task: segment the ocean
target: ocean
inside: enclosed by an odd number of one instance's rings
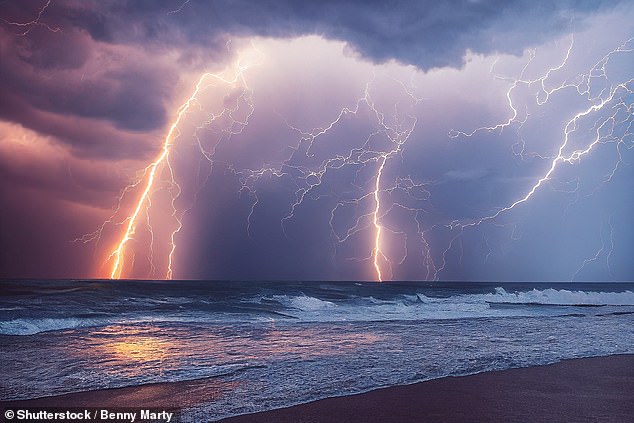
[[[0,281],[0,361],[2,365],[0,400],[26,399],[73,392],[164,382],[212,378],[219,392],[214,400],[183,411],[184,421],[215,420],[228,416],[277,408],[328,397],[363,392],[381,387],[412,383],[440,377],[546,364],[565,359],[627,353],[634,353],[634,283],[590,283],[325,282],[150,281]]]

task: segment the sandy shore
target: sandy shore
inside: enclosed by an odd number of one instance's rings
[[[552,365],[485,373],[470,376],[445,378],[410,385],[385,388],[362,394],[326,399],[283,409],[224,419],[226,423],[269,422],[283,423],[336,422],[422,422],[455,423],[460,422],[505,423],[518,422],[535,423],[634,422],[634,355],[615,356],[570,360]],[[0,402],[1,408],[33,406],[80,407],[189,407],[202,403],[213,402],[218,395],[230,395],[231,387],[213,380],[205,379],[178,383],[164,383],[78,393],[24,401]]]

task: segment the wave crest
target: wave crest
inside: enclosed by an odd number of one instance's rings
[[[573,291],[562,289],[558,290],[552,288],[541,290],[534,289],[526,292],[507,292],[503,287],[497,287],[494,294],[487,294],[487,301],[490,303],[497,303],[538,305],[589,306],[587,305],[602,306],[610,305],[617,306],[634,306],[634,292],[630,291],[616,292],[603,292]]]

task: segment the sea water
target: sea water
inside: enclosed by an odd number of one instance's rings
[[[211,419],[287,406],[332,396],[362,392],[380,387],[412,383],[439,377],[551,363],[564,359],[634,352],[634,284],[458,283],[454,282],[416,283],[177,281],[0,281],[0,359],[3,375],[0,379],[0,400],[23,399],[87,390],[209,378],[217,392],[215,400],[184,411],[185,420]]]

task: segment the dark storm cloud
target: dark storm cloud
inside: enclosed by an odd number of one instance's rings
[[[71,26],[67,19],[55,21],[47,8],[42,19],[47,24],[27,27],[11,26],[5,22],[0,28],[0,90],[0,119],[17,123],[45,135],[52,135],[60,142],[70,145],[74,153],[80,156],[107,157],[112,158],[145,156],[148,147],[147,132],[162,127],[166,119],[165,101],[172,95],[178,76],[173,65],[162,63],[160,57],[154,62],[139,48],[130,48],[124,45],[109,45],[97,42],[82,28]],[[15,18],[27,12],[8,15],[0,9],[0,14],[6,21],[28,22],[27,18]],[[31,7],[31,19],[36,8],[31,2],[24,2],[23,8]],[[50,10],[61,9],[68,5],[51,3]]]
[[[130,157],[141,158],[146,156],[149,145],[147,137],[143,133],[123,132],[118,130],[107,121],[100,119],[80,119],[76,116],[65,114],[58,114],[38,109],[16,94],[7,93],[0,98],[0,112],[3,119],[15,122],[44,135],[50,135],[70,146],[74,155],[81,157],[100,157],[112,159]]]
[[[0,35],[0,90],[5,98],[0,106],[0,117],[57,137],[85,154],[124,156],[127,149],[99,147],[103,142],[127,145],[120,140],[129,136],[126,132],[142,132],[165,127],[167,116],[165,106],[181,71],[197,68],[210,61],[219,61],[226,53],[226,42],[230,36],[263,36],[286,37],[315,33],[345,41],[356,52],[377,62],[393,59],[425,69],[442,66],[460,66],[466,51],[482,52],[501,51],[519,53],[526,45],[533,45],[555,32],[569,29],[570,16],[583,17],[584,13],[609,4],[600,2],[451,1],[447,2],[387,2],[345,1],[303,2],[283,0],[257,2],[243,1],[120,1],[98,2],[55,1],[42,13],[40,24],[29,27],[11,25],[6,22],[30,22],[42,6],[41,2],[29,1],[1,5],[0,15],[4,20]],[[78,131],[74,122],[44,123],[42,116],[32,119],[40,112],[91,119],[84,124],[89,128],[96,120],[109,123],[124,133],[123,138],[111,133],[100,136],[101,130]],[[177,57],[169,63],[162,63],[161,56],[176,49]]]
[[[379,62],[394,59],[426,69],[445,66],[460,66],[466,50],[482,53],[499,52],[520,53],[525,46],[535,45],[556,33],[570,29],[571,18],[582,18],[588,13],[612,7],[619,2],[601,1],[495,1],[463,0],[441,1],[327,1],[315,2],[284,0],[256,2],[246,0],[202,1],[192,0],[188,2],[178,1],[135,1],[106,3],[100,16],[112,18],[86,20],[85,30],[103,39],[118,42],[151,42],[161,44],[188,42],[212,47],[224,46],[225,35],[288,37],[310,34],[320,34],[326,37],[345,41],[354,49],[366,57]]]
[[[98,47],[83,33],[75,30],[53,33],[38,29],[24,37],[9,37],[2,43],[0,52],[3,58],[0,68],[0,78],[3,82],[5,94],[14,93],[41,110],[92,118],[102,118],[113,122],[122,128],[140,131],[155,127],[164,121],[165,113],[159,100],[163,99],[168,91],[167,84],[174,81],[173,75],[164,73],[165,69],[145,68],[132,57],[127,57],[125,52],[112,52],[106,64],[111,68],[91,70],[98,75],[94,76],[80,70]]]

